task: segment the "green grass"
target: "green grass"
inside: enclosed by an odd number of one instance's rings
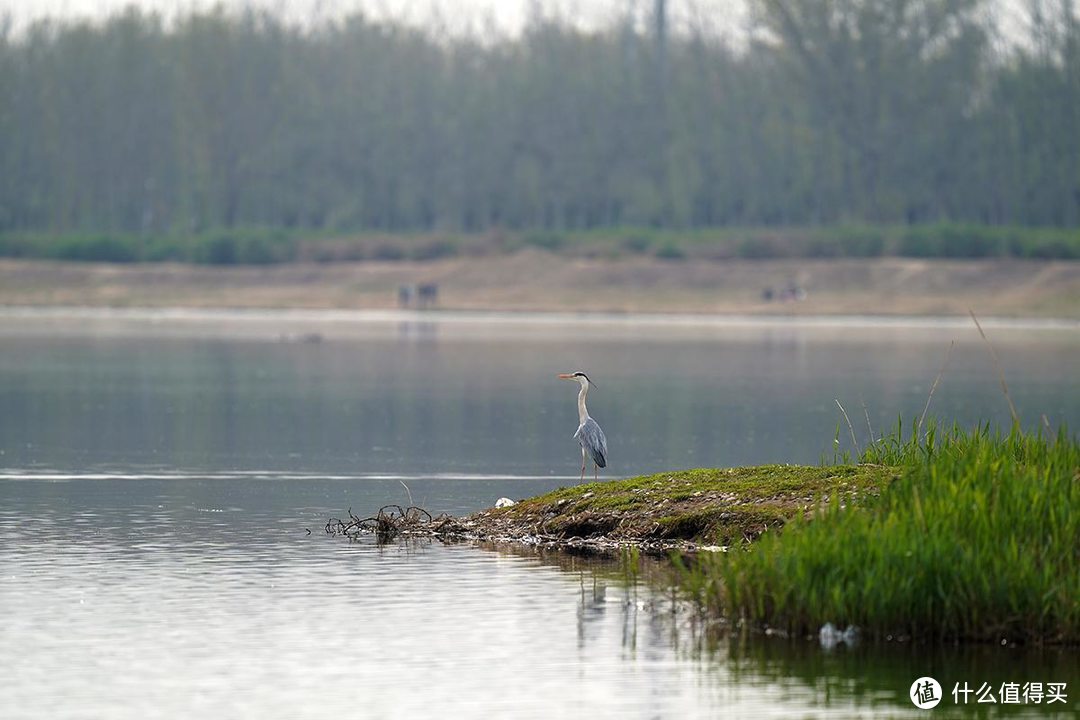
[[[695,469],[571,486],[522,501],[506,509],[486,511],[492,521],[512,521],[523,527],[543,526],[546,533],[557,535],[611,535],[626,539],[683,539],[708,544],[740,544],[784,525],[789,519],[812,509],[821,498],[836,496],[846,500],[877,492],[895,476],[891,468],[873,465],[814,467],[793,465],[771,465],[724,469]]]
[[[855,624],[872,637],[903,637],[939,641],[965,640],[1080,643],[1080,443],[1064,430],[1051,437],[1015,429],[1005,435],[984,425],[971,431],[930,425],[925,435],[903,439],[899,431],[863,452],[862,461],[900,466],[902,475],[877,497],[846,504],[832,503],[810,520],[794,518],[781,535],[771,534],[746,550],[702,558],[685,575],[686,585],[706,607],[753,625],[779,627],[798,634],[813,633],[824,623]]]

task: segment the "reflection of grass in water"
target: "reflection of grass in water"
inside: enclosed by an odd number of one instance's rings
[[[958,639],[1080,643],[1080,481],[1080,444],[1063,429],[1055,438],[1014,428],[1007,436],[983,426],[969,432],[930,424],[927,433],[904,441],[899,430],[864,451],[862,462],[903,467],[902,477],[863,507],[841,507],[833,502],[811,522],[796,518],[780,537],[766,537],[748,551],[704,559],[687,576],[688,585],[700,600],[717,611],[800,634],[815,632],[823,623],[856,624],[873,637],[897,636],[941,641]]]
[[[608,603],[609,611],[619,613],[624,626],[622,640],[626,650],[640,649],[644,638],[663,638],[680,655],[724,673],[717,688],[737,688],[745,698],[758,700],[764,706],[782,697],[796,704],[810,699],[816,707],[837,710],[852,707],[864,713],[874,709],[884,712],[914,709],[906,695],[913,680],[927,674],[941,682],[947,700],[934,711],[940,716],[963,710],[952,705],[952,685],[966,682],[974,688],[986,681],[997,695],[1002,682],[1065,682],[1072,688],[1080,679],[1080,658],[1070,648],[1002,648],[983,645],[861,644],[853,648],[842,646],[826,652],[816,643],[728,631],[727,625],[711,622],[679,601],[671,592],[680,579],[669,562],[630,550],[613,555],[581,554],[509,544],[490,546],[502,553],[534,558],[541,564],[580,576],[581,592],[579,619],[583,639],[598,637],[584,627],[605,617],[597,608],[605,604],[605,588],[622,602]]]
[[[593,580],[600,580],[622,587],[647,586],[653,588],[668,588],[674,585],[678,579],[672,565],[663,557],[644,554],[636,547],[622,547],[611,553],[599,553],[587,550],[576,551],[572,548],[560,549],[541,547],[508,542],[479,542],[480,547],[508,555],[533,559],[543,566],[555,567],[564,572],[588,574]]]
[[[1080,663],[1075,653],[1067,648],[1012,648],[1008,650],[984,645],[879,645],[865,643],[855,648],[839,647],[832,651],[823,651],[816,642],[793,642],[758,636],[734,636],[718,645],[714,657],[731,675],[733,684],[751,686],[774,682],[793,695],[808,693],[824,705],[843,705],[845,700],[854,699],[885,710],[891,707],[914,709],[906,694],[913,680],[929,675],[940,681],[945,698],[935,714],[965,710],[953,704],[952,689],[958,683],[976,689],[986,682],[997,697],[1002,683],[1064,682],[1072,688],[1080,678]],[[1066,715],[1072,702],[1069,697],[1070,705],[1027,706],[1026,711],[1041,710],[1044,716],[1056,709]],[[966,710],[965,717],[977,706],[972,695]],[[1008,707],[995,706],[997,712],[1008,711]]]

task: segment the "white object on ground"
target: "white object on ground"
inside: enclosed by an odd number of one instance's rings
[[[857,626],[853,625],[849,626],[846,630],[841,631],[831,623],[827,623],[819,630],[819,640],[821,645],[824,649],[829,650],[842,643],[852,648],[858,642],[859,636],[859,630]]]

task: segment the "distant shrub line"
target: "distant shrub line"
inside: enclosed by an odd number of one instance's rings
[[[216,265],[253,265],[289,262],[296,259],[297,239],[285,231],[246,229],[203,233],[185,237],[163,236],[142,236],[118,233],[12,234],[0,235],[0,256],[8,257],[120,263],[172,261]]]
[[[118,233],[0,233],[0,257],[120,263],[169,261],[213,265],[259,265],[304,261],[318,262],[431,260],[461,255],[496,254],[529,247],[566,255],[615,258],[644,255],[674,261],[693,259],[866,258],[890,256],[920,258],[1006,258],[1080,260],[1080,228],[1042,228],[941,223],[909,226],[848,225],[824,227],[768,228],[721,228],[678,231],[647,228],[608,228],[573,231],[491,231],[483,234],[393,233],[315,234],[276,228],[243,228],[208,231],[185,235],[142,235]]]

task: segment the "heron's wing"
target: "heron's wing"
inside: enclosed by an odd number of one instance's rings
[[[602,468],[606,466],[607,445],[605,435],[596,421],[589,417],[579,427],[574,437],[578,440],[582,446],[592,457],[597,466]]]

